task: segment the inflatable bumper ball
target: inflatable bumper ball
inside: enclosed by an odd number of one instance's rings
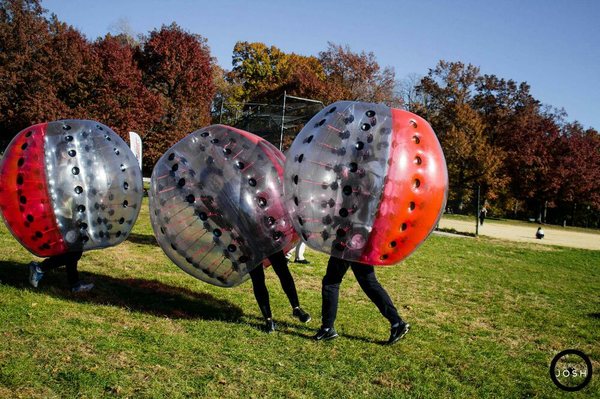
[[[21,131],[10,143],[0,164],[0,209],[6,224],[16,239],[33,254],[43,258],[73,251],[84,251],[116,245],[126,239],[139,214],[143,193],[141,172],[136,159],[125,142],[108,127],[97,122],[85,120],[65,120],[35,125]]]
[[[285,168],[285,201],[295,229],[310,247],[339,258],[374,265],[388,265],[395,264],[409,255],[424,241],[436,225],[445,206],[448,186],[447,168],[441,147],[433,130],[425,120],[412,113],[378,104],[342,101],[328,106],[311,119],[295,139],[288,153]]]
[[[269,256],[281,250],[287,251],[293,247],[298,240],[283,204],[283,165],[285,161],[283,154],[267,141],[250,133],[223,125],[213,125],[194,132],[177,143],[164,154],[154,168],[149,195],[151,220],[158,242],[168,257],[182,269],[196,278],[214,285],[228,287],[238,285],[249,277],[248,273]]]

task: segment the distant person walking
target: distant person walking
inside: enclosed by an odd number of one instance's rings
[[[487,210],[485,206],[483,206],[480,211],[479,216],[480,225],[483,225],[484,223],[484,221],[487,215]]]
[[[545,234],[544,235],[544,231],[543,231],[542,227],[538,227],[536,234],[536,238],[539,239],[543,239]]]

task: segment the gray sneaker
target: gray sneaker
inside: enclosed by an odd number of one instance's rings
[[[75,293],[85,292],[89,291],[94,288],[94,284],[92,283],[85,283],[81,281],[79,281],[76,285],[71,288],[71,291]]]
[[[44,273],[39,266],[39,262],[32,261],[29,265],[29,283],[35,288],[37,288],[40,280],[43,278]]]

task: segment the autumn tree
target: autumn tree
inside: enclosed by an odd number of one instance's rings
[[[110,34],[93,44],[93,49],[99,61],[100,73],[98,81],[94,88],[94,95],[85,105],[87,113],[98,120],[105,121],[128,142],[128,131],[136,131],[143,136],[153,128],[154,123],[158,122],[162,113],[161,105],[158,95],[150,91],[142,82],[142,74],[134,57],[136,49],[131,46],[131,40],[123,35],[112,36]]]
[[[427,106],[421,109],[422,115],[429,121],[440,140],[445,153],[448,167],[450,184],[449,200],[454,202],[460,208],[472,199],[475,188],[480,184],[486,197],[492,199],[496,197],[499,191],[507,184],[508,180],[501,172],[505,154],[501,148],[493,144],[486,133],[488,127],[485,120],[472,103],[476,83],[480,75],[477,67],[457,62],[440,61],[438,65],[425,76],[418,87],[418,94],[427,97]]]
[[[427,98],[422,91],[418,90],[424,76],[416,73],[411,73],[402,79],[396,82],[395,89],[394,88],[396,95],[400,98],[403,108],[411,112],[418,113],[423,113],[423,111],[427,105]]]
[[[151,167],[168,148],[191,132],[210,123],[210,107],[215,91],[213,83],[212,61],[206,40],[199,35],[188,33],[174,23],[151,32],[138,56],[144,84],[150,91],[158,97],[162,111],[160,119],[153,125],[152,129],[142,136],[146,151],[146,166]]]
[[[549,203],[553,206],[566,173],[564,161],[564,155],[566,150],[564,137],[562,137],[557,115],[551,112],[542,112],[534,105],[518,110],[508,124],[507,129],[508,133],[501,138],[501,144],[507,154],[504,166],[505,171],[510,174],[511,179],[510,190],[510,195],[517,199],[524,202],[536,218],[541,220],[544,207]]]
[[[241,88],[238,97],[234,99],[241,102],[246,102],[250,101],[255,102],[265,101],[268,93],[272,93],[284,83],[289,56],[275,46],[268,46],[262,43],[258,42],[251,43],[247,42],[237,42],[234,47],[233,51],[232,62],[233,67],[229,76],[230,82],[235,85],[239,85]]]
[[[319,59],[323,68],[328,84],[329,93],[328,102],[340,100],[355,100],[379,103],[385,103],[391,106],[401,106],[400,98],[394,93],[395,79],[395,71],[389,67],[381,68],[372,52],[354,53],[349,46],[343,46],[329,42],[326,50],[319,53]]]
[[[596,130],[592,129],[585,130],[579,122],[573,122],[565,125],[562,130],[564,138],[566,150],[561,161],[564,166],[565,174],[561,176],[562,180],[557,197],[568,204],[573,205],[577,203],[591,205],[595,210],[600,210],[600,135]]]
[[[50,40],[49,24],[43,15],[44,11],[37,0],[1,0],[0,5],[0,86],[1,90],[0,101],[0,125],[2,148],[8,143],[17,132],[33,123],[55,118],[61,114],[66,108],[57,97],[57,93],[52,87],[52,76],[47,69],[44,58],[46,49]]]

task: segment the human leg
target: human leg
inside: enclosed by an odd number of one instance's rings
[[[382,315],[393,325],[402,322],[397,310],[387,292],[381,285],[377,279],[375,273],[373,266],[354,262],[352,262],[351,267],[361,288],[369,298],[377,307]]]
[[[283,252],[280,251],[268,257],[272,267],[279,279],[282,287],[292,307],[295,308],[299,306],[299,301],[295,284],[293,277],[289,271],[288,262]]]
[[[68,262],[69,258],[69,254],[62,254],[47,258],[40,263],[36,262],[31,262],[29,265],[29,281],[32,286],[36,288],[46,272],[64,265]]]
[[[300,307],[299,300],[294,280],[289,270],[288,261],[283,252],[281,251],[275,254],[274,254],[269,257],[272,267],[279,279],[282,287],[292,307],[293,312],[292,314],[302,322],[306,323],[311,320],[311,316]]]
[[[252,281],[253,287],[253,292],[258,305],[261,312],[264,318],[268,319],[272,318],[271,310],[270,306],[269,295],[265,282],[265,277],[264,270],[262,264],[261,264],[256,267],[249,273]]]
[[[78,266],[78,262],[81,258],[83,252],[73,252],[65,254],[64,263],[66,267],[67,276],[67,280],[69,284],[72,288],[76,286],[80,281],[77,267]]]
[[[329,260],[325,276],[322,281],[322,324],[314,339],[319,340],[326,340],[336,338],[338,335],[334,328],[335,318],[336,320],[339,297],[339,287],[344,276],[349,266],[347,262],[341,259],[332,256]]]
[[[294,262],[297,263],[308,264],[311,263],[304,258],[304,254],[306,247],[306,243],[302,242],[296,246],[295,253],[295,258]]]
[[[334,257],[330,257],[325,275],[322,281],[322,326],[326,328],[333,327],[336,318],[339,298],[339,288],[342,280],[349,266],[347,262],[341,259]]]
[[[380,284],[376,277],[373,266],[352,262],[352,269],[361,287],[365,293],[377,307],[382,315],[390,322],[390,336],[386,344],[392,344],[403,338],[410,329],[410,325],[402,320],[397,310],[387,292]]]

